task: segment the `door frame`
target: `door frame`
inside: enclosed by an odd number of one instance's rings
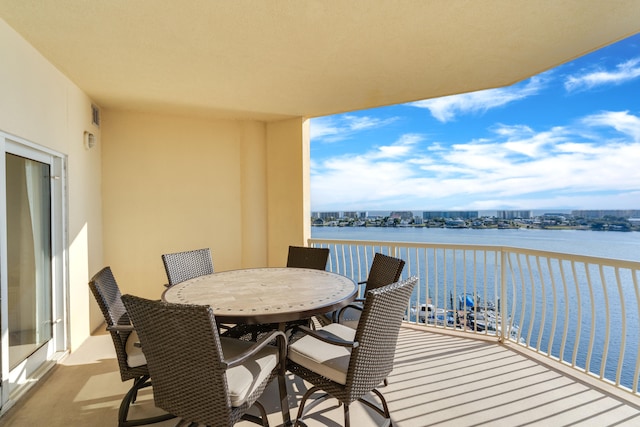
[[[11,406],[41,377],[63,356],[67,353],[69,348],[68,279],[68,222],[67,157],[53,150],[43,147],[21,138],[0,131],[0,373],[1,377],[0,388],[0,412],[4,412]],[[50,165],[51,181],[51,229],[52,307],[52,339],[13,369],[9,369],[8,315],[7,311],[8,297],[6,221],[6,153],[14,154]]]

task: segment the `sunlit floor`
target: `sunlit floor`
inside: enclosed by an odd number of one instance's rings
[[[394,426],[513,426],[536,425],[544,426],[583,425],[603,426],[640,425],[640,399],[609,387],[601,388],[598,382],[561,365],[540,360],[510,346],[497,345],[495,341],[479,340],[403,327],[399,339],[394,370],[389,378],[389,386],[379,388],[388,400]],[[23,399],[0,418],[0,426],[117,426],[117,408],[130,383],[121,383],[110,337],[104,333],[92,337],[61,363]],[[343,426],[343,411],[334,400],[329,400],[314,408],[304,419],[308,426]],[[263,400],[272,426],[280,425],[282,420],[277,400],[277,385],[274,381]],[[380,426],[381,420],[355,402],[351,407],[352,426]],[[142,391],[139,400],[131,409],[131,417],[163,413],[153,406],[152,391]],[[291,376],[288,383],[292,418],[296,416],[297,406],[307,386],[300,380]],[[175,419],[154,425],[161,427],[175,426],[179,421]],[[237,426],[255,425],[244,421]]]

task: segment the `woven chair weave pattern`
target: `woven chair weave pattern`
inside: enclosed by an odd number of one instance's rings
[[[404,260],[379,253],[376,253],[373,260],[366,283],[366,291],[397,282],[400,278],[405,262]]]
[[[287,267],[302,268],[307,268],[321,270],[325,270],[329,254],[329,249],[327,248],[304,247],[294,246],[289,246],[289,249],[287,261]]]
[[[287,368],[293,373],[321,388],[342,402],[348,404],[359,399],[375,388],[386,378],[393,368],[393,362],[400,326],[411,295],[418,279],[413,277],[403,281],[394,283],[368,292],[355,336],[359,346],[352,350],[346,380],[346,385],[336,383],[312,371],[290,361]]]
[[[365,285],[364,295],[367,291],[398,282],[405,264],[404,260],[379,253],[376,253],[370,269],[367,281],[359,283]],[[355,302],[342,310],[340,314],[345,316],[338,321],[350,321],[355,322],[359,319],[362,306],[363,298],[357,298]]]
[[[377,386],[389,375],[393,368],[393,361],[400,327],[412,293],[418,279],[414,277],[402,282],[398,282],[369,291],[354,340],[361,344],[354,349],[347,376],[347,384],[351,385],[352,400],[355,396],[361,396]]]
[[[90,281],[89,286],[103,314],[107,326],[126,325],[130,325],[130,320],[125,307],[121,300],[121,293],[111,269],[107,266],[94,275]],[[122,381],[140,377],[148,374],[147,365],[132,368],[127,364],[126,342],[131,332],[129,331],[115,331],[111,330],[110,334],[113,340]]]
[[[145,354],[154,386],[154,399],[157,406],[186,420],[213,426],[232,425],[239,421],[244,414],[262,393],[268,384],[277,374],[277,369],[249,396],[244,404],[238,407],[231,406],[223,361],[224,357],[212,309],[207,306],[189,305],[183,304],[177,305],[160,302],[153,302],[126,294],[123,298],[133,320]]]
[[[195,250],[161,255],[170,287],[171,286],[193,278],[215,273],[212,259],[209,248]]]

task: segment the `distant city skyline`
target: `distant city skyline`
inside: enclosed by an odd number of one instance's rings
[[[427,209],[411,210],[413,209],[403,210],[398,209],[384,210],[371,210],[363,209],[359,210],[345,209],[336,209],[334,210],[316,210],[312,211],[312,216],[319,213],[336,212],[340,213],[351,212],[366,212],[370,217],[383,216],[381,217],[388,216],[393,212],[411,211],[416,216],[422,216],[423,212],[431,212],[432,210]],[[573,213],[573,211],[584,211],[581,209],[568,210],[566,209],[499,209],[495,210],[477,210],[479,217],[490,216],[496,216],[498,211],[530,211],[533,216],[541,216],[545,214],[564,214],[569,215]],[[589,209],[585,211],[633,211],[640,214],[640,203],[639,202],[636,209]],[[453,212],[455,210],[441,210],[445,212],[449,211]]]
[[[640,35],[636,35],[511,86],[429,100],[311,119],[311,211],[362,210],[467,210],[490,211],[505,210],[564,211],[608,208],[613,209],[637,209],[640,204],[640,60]]]

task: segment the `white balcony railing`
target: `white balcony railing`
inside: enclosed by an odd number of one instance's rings
[[[637,395],[640,370],[640,262],[636,262],[499,246],[309,239],[310,246],[330,248],[329,270],[362,281],[366,279],[375,251],[404,259],[406,263],[402,277],[418,276],[420,280],[407,310],[406,321],[430,328],[441,328],[476,334],[493,335],[500,341],[507,341],[524,347]]]

